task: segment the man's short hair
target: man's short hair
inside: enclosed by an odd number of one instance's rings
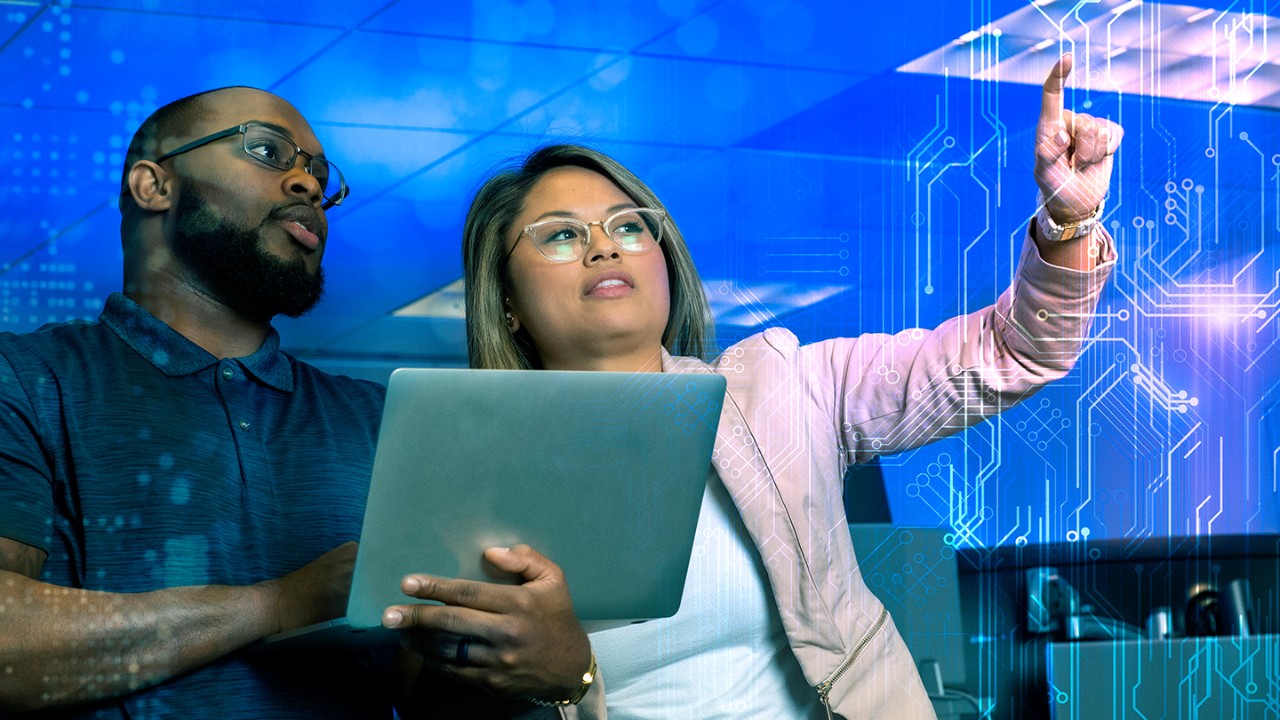
[[[205,109],[205,96],[228,89],[247,86],[226,86],[196,93],[173,101],[159,108],[146,118],[135,133],[129,145],[122,170],[119,206],[122,211],[127,207],[128,179],[132,165],[141,160],[151,160],[159,155],[158,143],[160,138],[174,135],[179,136],[187,134]]]

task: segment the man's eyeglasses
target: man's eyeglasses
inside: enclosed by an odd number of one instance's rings
[[[572,218],[557,218],[545,220],[525,226],[503,260],[504,265],[519,242],[520,237],[528,236],[536,249],[545,257],[553,262],[560,263],[575,261],[583,257],[591,243],[591,225],[598,225],[619,249],[630,254],[643,253],[657,246],[662,238],[662,219],[666,214],[664,210],[647,208],[633,208],[619,211],[602,221],[588,223]]]
[[[324,199],[321,208],[326,210],[342,203],[350,191],[340,170],[329,160],[315,157],[301,149],[291,138],[273,129],[255,122],[250,122],[211,134],[183,145],[156,158],[156,163],[227,137],[242,135],[244,152],[252,158],[276,170],[287,171],[291,169],[300,155],[306,158],[305,171],[316,179],[321,188]],[[336,178],[336,187],[330,189],[330,183]]]

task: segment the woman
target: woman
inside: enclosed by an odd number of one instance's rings
[[[499,174],[480,188],[465,223],[464,246],[469,354],[473,367],[724,374],[729,384],[683,603],[676,617],[591,635],[591,645],[607,683],[609,718],[730,717],[933,717],[933,713],[909,654],[886,611],[863,583],[845,526],[840,483],[848,464],[922,444],[1000,411],[1071,368],[1114,255],[1105,232],[1091,221],[1105,194],[1120,128],[1085,116],[1063,117],[1061,85],[1070,69],[1069,55],[1057,64],[1047,80],[1037,143],[1036,180],[1050,203],[1030,233],[1014,284],[993,306],[935,329],[826,341],[801,347],[791,333],[776,328],[746,339],[709,364],[701,360],[712,336],[709,308],[679,230],[652,192],[624,167],[598,152],[571,145],[538,149],[517,169]],[[882,368],[899,373],[900,383],[883,381]]]

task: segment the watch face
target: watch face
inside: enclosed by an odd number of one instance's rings
[[[1064,228],[1062,240],[1073,239],[1089,235],[1092,233],[1095,228],[1099,226],[1099,221],[1096,217],[1092,217],[1077,224]]]
[[[1048,241],[1057,242],[1074,239],[1091,233],[1099,221],[1096,215],[1078,223],[1065,225],[1058,225],[1049,215],[1046,207],[1041,206],[1037,213],[1036,220],[1042,236]]]

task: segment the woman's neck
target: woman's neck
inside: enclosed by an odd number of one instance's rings
[[[543,369],[554,370],[632,372],[662,372],[662,346],[653,347],[648,347],[625,353],[614,353],[598,355],[584,353],[563,357],[543,357]]]

